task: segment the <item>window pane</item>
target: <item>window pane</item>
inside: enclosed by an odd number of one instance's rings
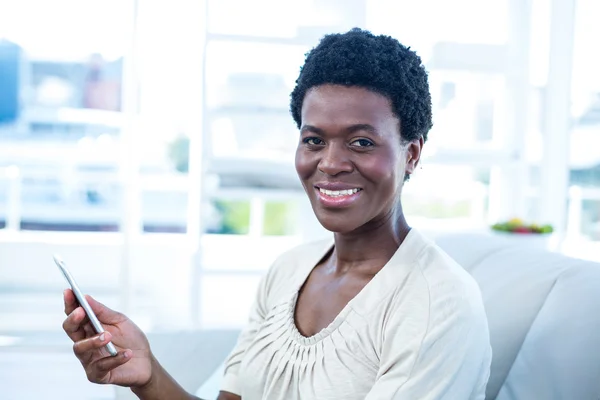
[[[250,201],[244,201],[216,200],[212,202],[212,211],[208,226],[206,228],[207,233],[230,234],[246,234],[249,232],[250,220]]]
[[[350,0],[288,0],[284,1],[276,0],[258,0],[254,1],[234,0],[208,0],[208,11],[209,15],[208,26],[209,31],[213,33],[258,36],[267,36],[284,38],[305,37],[318,37],[329,32],[339,30],[347,30],[354,26],[363,25],[359,22],[364,18],[364,6],[362,1]]]
[[[507,61],[503,45],[507,44],[509,32],[508,0],[462,0],[458,2],[449,2],[438,0],[415,1],[367,0],[368,17],[366,26],[375,32],[391,35],[418,53],[429,72],[430,88],[432,96],[434,125],[430,135],[429,149],[467,149],[480,146],[500,148],[505,140],[508,105],[506,95],[507,82],[503,75],[503,66]]]
[[[22,196],[21,200],[22,210],[21,230],[54,230],[77,231],[115,231],[119,230],[120,208],[122,193],[122,186],[114,179],[107,178],[105,174],[100,174],[99,179],[94,179],[94,174],[72,172],[72,177],[56,180],[53,175],[32,174],[23,179]]]
[[[367,0],[367,26],[375,32],[390,34],[414,48],[427,60],[433,45],[438,42],[478,43],[483,44],[502,44],[506,42],[508,37],[508,0],[464,0],[449,2],[442,0],[411,1],[407,0]]]
[[[573,257],[595,261],[600,261],[600,188],[581,188],[577,186],[572,186],[570,191],[568,205],[568,218],[567,235],[566,239],[562,244],[562,251],[566,254]]]
[[[490,171],[486,168],[476,168],[469,166],[446,166],[430,164],[425,164],[422,169],[418,170],[404,186],[403,195],[403,209],[410,221],[417,221],[423,222],[416,226],[429,226],[429,222],[433,224],[456,221],[462,221],[464,228],[480,227],[487,220],[488,200],[488,188],[490,181]]]
[[[298,230],[298,208],[296,202],[289,201],[289,202],[265,202],[264,219],[264,234],[271,236],[281,236],[295,234]]]
[[[584,236],[589,237],[591,240],[600,241],[600,199],[595,200],[584,200],[582,206],[582,223],[581,230]]]
[[[8,180],[2,177],[4,194],[0,199],[0,208],[11,215],[3,215],[3,219],[20,220],[19,226],[23,229],[40,230],[115,231],[119,229],[120,207],[122,189],[118,174],[120,135],[123,119],[121,113],[122,70],[125,40],[130,31],[129,14],[125,12],[129,3],[112,0],[107,2],[63,0],[43,2],[27,0],[0,4],[0,37],[7,38],[0,41],[0,111],[0,168],[8,168],[19,177]],[[111,30],[106,30],[106,20],[110,20]]]
[[[170,190],[168,186],[161,190],[146,190],[142,192],[142,216],[143,228],[145,232],[186,233],[187,201],[188,197],[186,191],[182,190]]]
[[[429,135],[428,147],[441,148],[457,148],[462,150],[480,144],[485,144],[499,147],[502,139],[502,131],[505,127],[506,115],[505,80],[500,76],[488,75],[466,72],[456,73],[433,71],[430,74],[430,88],[432,95],[434,125]]]
[[[212,145],[211,149],[215,157],[238,156],[242,155],[254,158],[284,158],[291,161],[297,142],[297,131],[289,112],[289,97],[307,49],[303,47],[248,43],[214,42],[209,44],[207,51],[207,72],[206,83],[209,129],[209,141]]]
[[[111,60],[122,56],[127,43],[123,39],[131,29],[129,24],[131,15],[127,9],[131,2],[118,0],[56,0],[41,2],[37,0],[21,0],[0,3],[0,35],[10,40],[18,43],[39,59],[55,60],[59,61],[83,59],[96,52]],[[108,21],[111,29],[106,29]]]

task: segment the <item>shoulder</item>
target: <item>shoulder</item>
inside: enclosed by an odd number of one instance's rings
[[[454,304],[459,307],[458,311],[471,312],[479,311],[478,308],[482,307],[482,296],[478,285],[474,278],[461,266],[438,246],[432,241],[428,241],[417,260],[418,270],[421,275],[429,293],[432,307],[439,306],[447,306]]]
[[[473,277],[461,266],[432,241],[427,240],[417,260],[417,271],[422,282],[421,288],[427,293],[427,320],[426,337],[438,337],[442,335],[469,337],[473,338],[473,343],[487,343],[489,339],[489,331],[487,318],[483,303],[483,299],[479,286]],[[482,339],[476,341],[475,337]]]
[[[478,285],[472,276],[462,267],[431,240],[415,230],[411,236],[400,262],[404,264],[404,268],[396,268],[396,275],[405,271],[406,276],[401,279],[394,279],[393,296],[389,299],[392,303],[409,313],[416,313],[415,317],[424,320],[425,325],[434,324],[446,318],[452,317],[456,322],[473,323],[480,323],[486,320],[481,293]],[[406,307],[406,302],[411,303],[411,307]]]
[[[420,348],[425,343],[440,341],[457,344],[469,337],[473,346],[483,348],[489,344],[489,332],[487,319],[479,286],[471,275],[432,241],[418,233],[410,240],[410,250],[403,253],[409,257],[405,265],[409,270],[403,280],[397,279],[386,306],[387,312],[383,315],[384,339],[388,338],[396,344],[400,338],[405,341],[415,338],[414,349]]]

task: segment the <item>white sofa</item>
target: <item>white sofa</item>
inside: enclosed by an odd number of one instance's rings
[[[491,376],[487,388],[487,399],[508,400],[600,400],[600,264],[575,259],[527,246],[528,241],[524,239],[523,246],[499,237],[469,234],[458,234],[438,237],[435,242],[475,277],[481,288],[489,322],[493,356]]]
[[[578,260],[527,246],[495,236],[474,234],[439,235],[435,240],[445,251],[474,276],[481,288],[489,321],[493,354],[492,370],[487,389],[487,399],[510,400],[600,400],[600,264]],[[184,341],[166,337],[151,339],[154,351],[170,372],[189,390],[209,399],[218,392],[219,369],[211,375],[206,367],[216,368],[234,344],[236,332],[206,332],[195,336],[191,333]]]

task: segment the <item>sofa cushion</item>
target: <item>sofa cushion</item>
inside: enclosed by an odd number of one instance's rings
[[[547,354],[554,348],[548,344],[562,340],[555,329],[536,333],[544,325],[561,324],[565,315],[554,311],[551,300],[560,292],[578,289],[577,279],[566,280],[566,276],[577,275],[584,264],[600,274],[600,268],[596,264],[577,260],[537,248],[515,245],[515,242],[491,235],[458,234],[435,239],[439,246],[471,273],[480,286],[488,319],[493,356],[491,373],[488,385],[486,398],[495,399],[502,390],[505,399],[552,398],[531,393],[516,397],[509,394],[525,390],[528,366],[535,369],[539,377],[550,376],[552,368],[559,368],[561,364],[541,365],[546,361],[551,361]],[[587,308],[599,302],[580,298],[580,307]],[[572,350],[579,354],[585,354],[588,349],[578,348],[574,342]],[[596,363],[600,366],[600,358],[594,356]],[[600,293],[600,286],[595,284],[596,291]],[[503,388],[505,382],[513,384]],[[538,342],[540,336],[546,339]],[[563,398],[584,398],[568,396]],[[570,283],[569,289],[563,288]],[[523,364],[522,368],[515,367]]]
[[[491,374],[486,393],[488,398],[495,398],[506,378],[531,326],[547,297],[559,274],[567,268],[563,260],[549,253],[513,248],[509,248],[493,253],[472,268],[471,273],[480,286],[488,319],[493,356]]]
[[[570,267],[560,274],[527,334],[508,376],[497,398],[502,400],[523,399],[600,399],[600,265],[582,261],[574,261]]]

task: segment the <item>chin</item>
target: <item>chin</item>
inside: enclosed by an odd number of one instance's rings
[[[323,215],[315,214],[320,224],[327,230],[334,233],[341,233],[339,234],[349,233],[359,228],[363,224],[355,221],[342,213],[338,215]]]

